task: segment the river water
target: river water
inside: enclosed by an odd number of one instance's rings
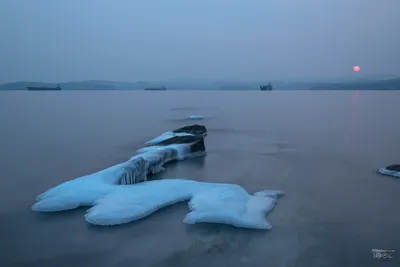
[[[377,175],[376,168],[400,162],[400,126],[396,117],[400,114],[400,92],[314,91],[164,91],[86,91],[30,92],[0,92],[0,222],[0,266],[98,266],[230,266],[274,267],[287,266],[381,266],[383,262],[373,259],[371,249],[400,249],[399,224],[400,180]],[[34,213],[29,209],[35,200],[36,195],[64,181],[100,170],[128,159],[148,140],[163,132],[193,123],[184,119],[190,115],[203,115],[206,119],[200,122],[208,128],[206,140],[208,156],[169,165],[159,178],[181,178],[212,182],[236,183],[253,192],[265,189],[279,189],[286,192],[268,218],[273,227],[270,231],[245,230],[223,225],[185,225],[182,221],[188,209],[184,202],[164,209],[140,221],[116,227],[97,227],[90,225],[84,220],[85,208],[72,211],[49,214]],[[385,263],[385,266],[400,266],[399,257]]]

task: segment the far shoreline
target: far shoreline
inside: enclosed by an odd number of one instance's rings
[[[218,91],[261,91],[260,87],[263,83],[258,81],[240,82],[184,82],[180,81],[174,82],[127,82],[105,81],[75,81],[54,83],[22,81],[0,84],[0,91],[28,91],[27,87],[39,87],[54,88],[59,85],[62,89],[59,91],[108,91],[127,90],[135,91],[140,90],[145,91],[166,91],[185,90],[189,91],[193,90]],[[400,78],[392,78],[390,79],[384,79],[374,80],[362,79],[332,82],[310,81],[306,82],[302,81],[297,81],[271,80],[273,91],[295,91],[300,90],[323,91],[387,91],[400,90]],[[163,88],[165,86],[166,90],[146,90],[146,88]],[[54,91],[53,90],[39,90],[37,91]]]

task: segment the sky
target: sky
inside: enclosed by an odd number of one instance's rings
[[[81,80],[146,81],[199,80],[235,80],[246,81],[272,79],[291,79],[330,78],[354,75],[353,66],[358,64],[362,70],[356,75],[375,74],[389,74],[400,75],[400,15],[400,0],[107,0],[0,0],[0,83],[19,81],[38,81],[57,82]]]

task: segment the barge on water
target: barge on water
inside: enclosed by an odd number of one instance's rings
[[[260,87],[261,91],[272,91],[273,89],[271,82],[267,85],[261,85]]]
[[[59,84],[57,87],[39,87],[27,86],[28,91],[58,91],[62,90]]]
[[[164,86],[160,87],[150,87],[143,89],[146,91],[165,91],[168,89]]]

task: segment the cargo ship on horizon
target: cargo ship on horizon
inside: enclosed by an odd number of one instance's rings
[[[59,84],[58,83],[57,87],[41,87],[27,86],[28,91],[57,91],[62,90]]]
[[[261,85],[260,87],[261,91],[272,91],[273,89],[271,82],[270,81],[268,85]]]
[[[160,87],[150,87],[143,89],[146,91],[165,91],[168,89],[164,86]]]

